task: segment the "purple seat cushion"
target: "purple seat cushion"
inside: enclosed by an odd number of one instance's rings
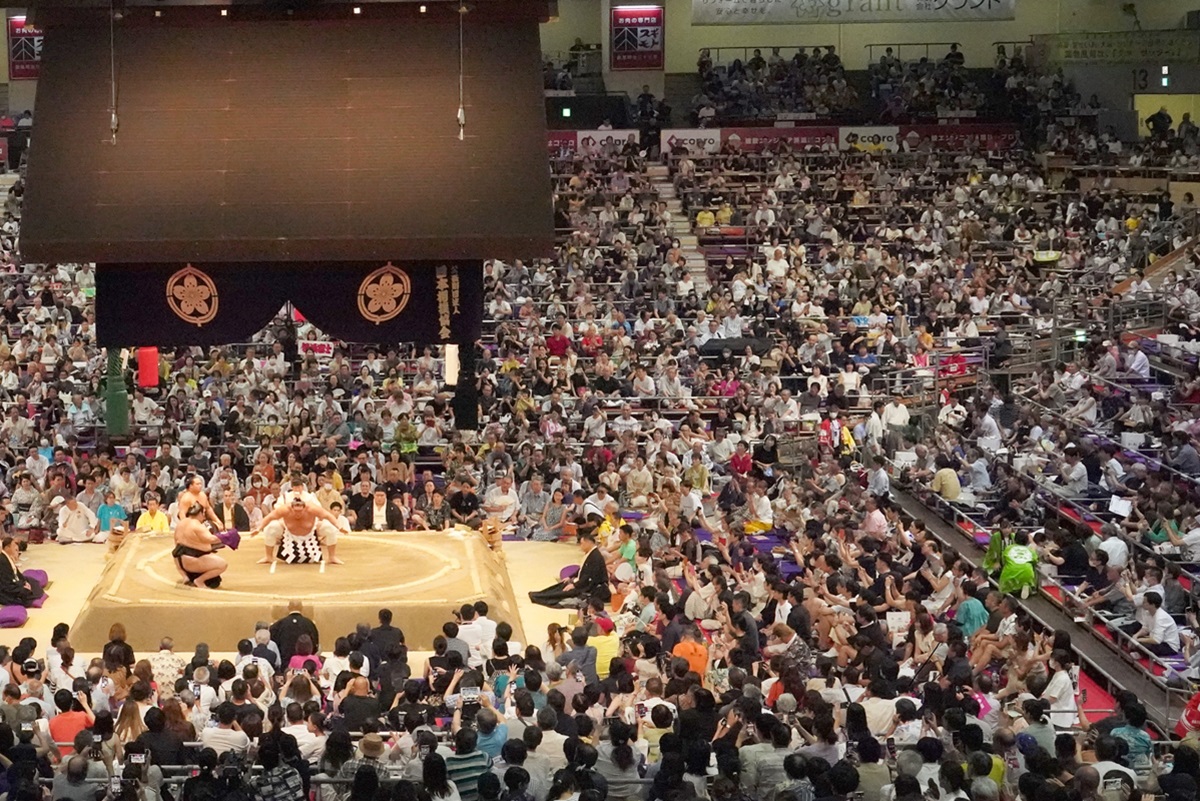
[[[30,604],[30,608],[40,609],[48,599],[48,595],[44,593]]]
[[[24,625],[28,618],[28,614],[25,608],[19,605],[10,605],[8,606],[0,607],[0,628],[16,628]]]
[[[35,580],[44,587],[48,582],[48,576],[46,572],[38,569],[34,569],[30,570],[25,570],[21,572],[29,578]]]
[[[569,565],[560,570],[560,580],[564,581],[577,575],[579,571],[579,566],[575,565]]]

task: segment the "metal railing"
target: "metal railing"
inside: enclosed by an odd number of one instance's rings
[[[955,42],[925,42],[923,43],[883,43],[869,44],[864,46],[868,51],[868,60],[871,65],[877,64],[880,57],[885,54],[888,47],[893,50],[893,56],[903,62],[917,60],[923,57],[932,60],[941,61],[951,45],[957,45],[961,49],[961,43]],[[945,52],[935,57],[930,56],[931,48],[945,48]]]
[[[1018,52],[1024,57],[1029,47],[1033,45],[1032,39],[1025,39],[1023,40],[1000,40],[992,42],[993,49],[996,50],[995,57],[999,56],[998,48],[1005,47],[1005,58],[1010,59]]]
[[[802,49],[811,59],[815,50],[818,59],[831,48],[836,48],[835,44],[814,44],[812,45],[778,46],[720,47],[709,47],[701,48],[698,52],[698,60],[707,51],[714,67],[721,66],[726,66],[735,60],[739,60],[745,65],[753,55],[755,51],[759,51],[764,60],[769,60],[775,51],[779,51],[779,55],[785,62],[789,62]]]
[[[603,54],[602,45],[598,43],[584,44],[585,50],[575,50],[543,51],[542,56],[543,63],[550,62],[556,67],[565,66],[571,74],[576,76],[601,74],[603,65]]]
[[[1093,497],[1075,498],[1051,489],[1048,484],[1038,478],[1044,467],[1044,460],[1040,460],[1033,473],[1025,463],[1019,470],[1013,454],[1006,451],[1004,457],[980,448],[992,469],[1003,460],[1010,475],[1014,475],[1028,487],[1030,494],[1048,513],[1063,516],[1063,509],[1069,509],[1074,517],[1065,517],[1071,523],[1087,526],[1089,520],[1105,519],[1106,513],[1096,511],[1095,505],[1098,499]],[[1136,658],[1129,657],[1129,651],[1163,667],[1164,675],[1158,676],[1149,670],[1146,674],[1155,687],[1162,691],[1164,708],[1177,711],[1192,691],[1171,686],[1168,681],[1177,671],[1178,658],[1170,661],[1153,653],[1135,639],[1113,627],[1108,627],[1114,638],[1096,638],[1128,661],[1136,664]],[[1081,426],[1058,412],[1026,398],[1022,402],[1034,407],[1044,419],[1052,418],[1065,424],[1079,437],[1116,445],[1128,454],[1179,480],[1195,484],[1197,478],[1179,472],[1161,461],[1123,447],[1101,432]],[[943,518],[948,517],[958,530],[974,539],[978,533],[987,531],[989,527],[963,506],[933,498],[923,487],[922,492],[910,495]],[[1163,558],[1141,542],[1122,536],[1133,552],[1144,558]],[[1181,573],[1192,582],[1193,593],[1200,585],[1200,575],[1182,566]],[[1043,575],[1043,579],[1056,586],[1065,597],[1073,594],[1057,580]],[[1104,382],[1120,391],[1132,392],[1136,387],[1125,387],[1114,382]],[[1065,607],[1065,600],[1060,600],[1047,593],[1051,600]],[[1086,621],[1090,624],[1093,618],[1087,614]]]

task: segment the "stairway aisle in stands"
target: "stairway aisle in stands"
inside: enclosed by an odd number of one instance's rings
[[[647,167],[647,175],[658,196],[660,203],[664,203],[672,216],[669,233],[673,238],[678,239],[687,260],[688,271],[692,275],[698,297],[704,297],[709,289],[705,268],[706,262],[697,237],[692,231],[690,224],[669,174],[668,168],[664,165],[652,165]]]

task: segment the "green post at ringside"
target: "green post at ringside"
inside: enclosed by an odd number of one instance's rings
[[[106,390],[106,426],[109,437],[128,436],[130,425],[130,413],[128,391],[122,374],[119,350],[110,349],[107,361]]]

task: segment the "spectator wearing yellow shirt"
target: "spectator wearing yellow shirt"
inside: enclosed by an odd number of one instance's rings
[[[318,482],[319,488],[315,494],[318,501],[327,511],[334,501],[343,501],[340,492],[332,486],[332,477],[322,476],[318,476]],[[336,471],[332,471],[336,475]]]
[[[709,228],[714,227],[716,220],[715,216],[711,210],[707,209],[703,209],[697,214],[696,221],[697,227],[704,228]]]
[[[940,455],[937,459],[937,470],[934,475],[930,486],[931,490],[941,496],[944,500],[951,501],[957,500],[961,493],[961,484],[957,474],[951,466],[947,457]]]
[[[717,224],[721,226],[727,226],[731,225],[734,211],[730,203],[725,200],[721,205],[716,213],[715,218]]]
[[[604,602],[594,598],[589,601],[587,613],[590,618],[588,645],[596,648],[596,667],[598,678],[603,679],[608,678],[612,660],[621,655],[621,646],[620,639],[616,632],[614,623],[606,614]]]
[[[152,494],[146,497],[146,508],[139,516],[136,523],[136,530],[141,532],[164,533],[170,533],[170,521],[168,515],[161,510],[159,498]]]

